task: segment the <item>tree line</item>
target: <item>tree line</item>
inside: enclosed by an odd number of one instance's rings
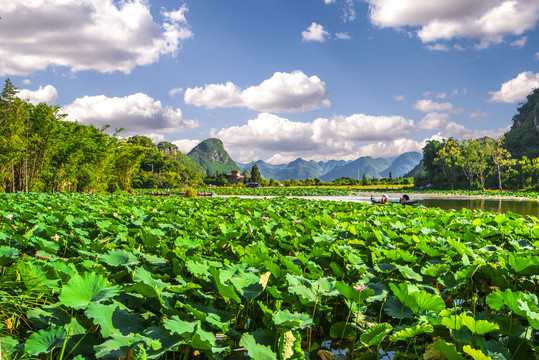
[[[151,146],[139,137],[119,138],[120,128],[111,135],[107,134],[108,126],[102,128],[64,120],[66,115],[62,114],[59,106],[50,106],[44,103],[35,105],[17,97],[18,90],[7,78],[0,98],[0,192],[53,192],[57,191],[102,192],[128,191],[133,187],[177,187],[187,184],[202,184],[203,170],[187,160],[185,155],[178,152],[162,151],[150,142]]]

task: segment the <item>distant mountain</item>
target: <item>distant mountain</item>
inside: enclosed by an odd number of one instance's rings
[[[380,172],[380,176],[384,178],[389,178],[389,172],[391,172],[393,178],[397,178],[403,176],[409,172],[422,160],[423,156],[420,152],[406,152],[397,157],[392,161],[390,166],[384,170]]]
[[[405,177],[415,177],[416,174],[424,174],[424,169],[423,165],[424,163],[423,158],[414,168],[404,175],[402,176]]]
[[[279,172],[286,168],[289,164],[283,164],[275,165],[267,163],[261,159],[257,161],[250,162],[246,164],[237,163],[239,164],[236,164],[240,167],[243,172],[250,170],[256,164],[263,178],[268,179],[272,179],[279,180],[280,178]]]
[[[224,148],[222,141],[216,138],[211,138],[203,141],[193,148],[187,155],[192,161],[198,164],[210,175],[215,175],[219,173],[229,173],[233,170],[241,170],[235,162],[230,157]]]
[[[311,179],[318,178],[324,174],[324,170],[319,165],[319,164],[313,161],[307,161],[299,158],[289,163],[287,167],[279,172],[280,177],[279,181],[284,180],[297,179],[295,180],[304,179]]]
[[[352,161],[338,160],[330,160],[326,162],[319,161],[318,164],[322,169],[324,174],[328,173],[329,172],[338,167],[339,167],[343,166]]]
[[[344,177],[357,178],[362,178],[364,173],[367,178],[381,178],[380,172],[390,167],[391,163],[388,160],[380,158],[373,158],[368,156],[359,158],[343,166],[338,167],[319,178],[326,182],[332,181],[338,178]]]
[[[238,166],[244,171],[250,170],[256,163],[262,176],[266,179],[274,179],[280,181],[294,179],[299,180],[309,178],[313,179],[317,178],[339,166],[345,165],[348,161],[340,160],[330,160],[326,162],[320,161],[316,162],[311,160],[307,161],[299,158],[287,164],[280,164],[276,165],[267,163],[262,160],[255,161],[244,164],[238,162]]]

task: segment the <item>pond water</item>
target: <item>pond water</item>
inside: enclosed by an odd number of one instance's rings
[[[429,207],[438,207],[445,210],[460,210],[466,208],[472,210],[478,210],[504,213],[511,212],[523,215],[530,215],[539,217],[539,200],[520,199],[486,198],[462,198],[440,197],[422,197],[419,194],[418,197],[412,196],[410,200],[418,200],[417,205]],[[356,202],[366,202],[370,203],[370,197],[362,196],[288,196],[293,197],[317,200],[343,201]],[[237,196],[245,198],[259,198],[259,196]],[[390,196],[391,201],[398,201],[398,195],[395,195],[395,199]],[[230,197],[221,195],[218,197]],[[269,198],[273,196],[266,196]]]

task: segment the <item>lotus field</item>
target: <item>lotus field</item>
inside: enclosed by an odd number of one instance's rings
[[[167,359],[400,359],[536,359],[538,352],[539,223],[537,218],[469,211],[455,212],[429,208],[278,198],[268,199],[155,197],[147,196],[106,196],[56,193],[0,195],[0,335],[2,359],[112,359],[116,360]]]

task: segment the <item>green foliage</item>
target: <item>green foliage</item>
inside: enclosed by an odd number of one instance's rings
[[[0,260],[3,266],[0,281],[0,341],[9,358],[85,359],[234,358],[238,349],[253,359],[303,359],[324,353],[319,344],[335,346],[343,343],[361,357],[367,352],[395,352],[395,357],[434,359],[533,358],[539,325],[536,286],[538,268],[539,225],[536,217],[464,211],[445,211],[435,208],[411,207],[389,204],[383,207],[362,203],[321,201],[280,197],[266,199],[159,197],[145,195],[19,194],[0,194]]]

